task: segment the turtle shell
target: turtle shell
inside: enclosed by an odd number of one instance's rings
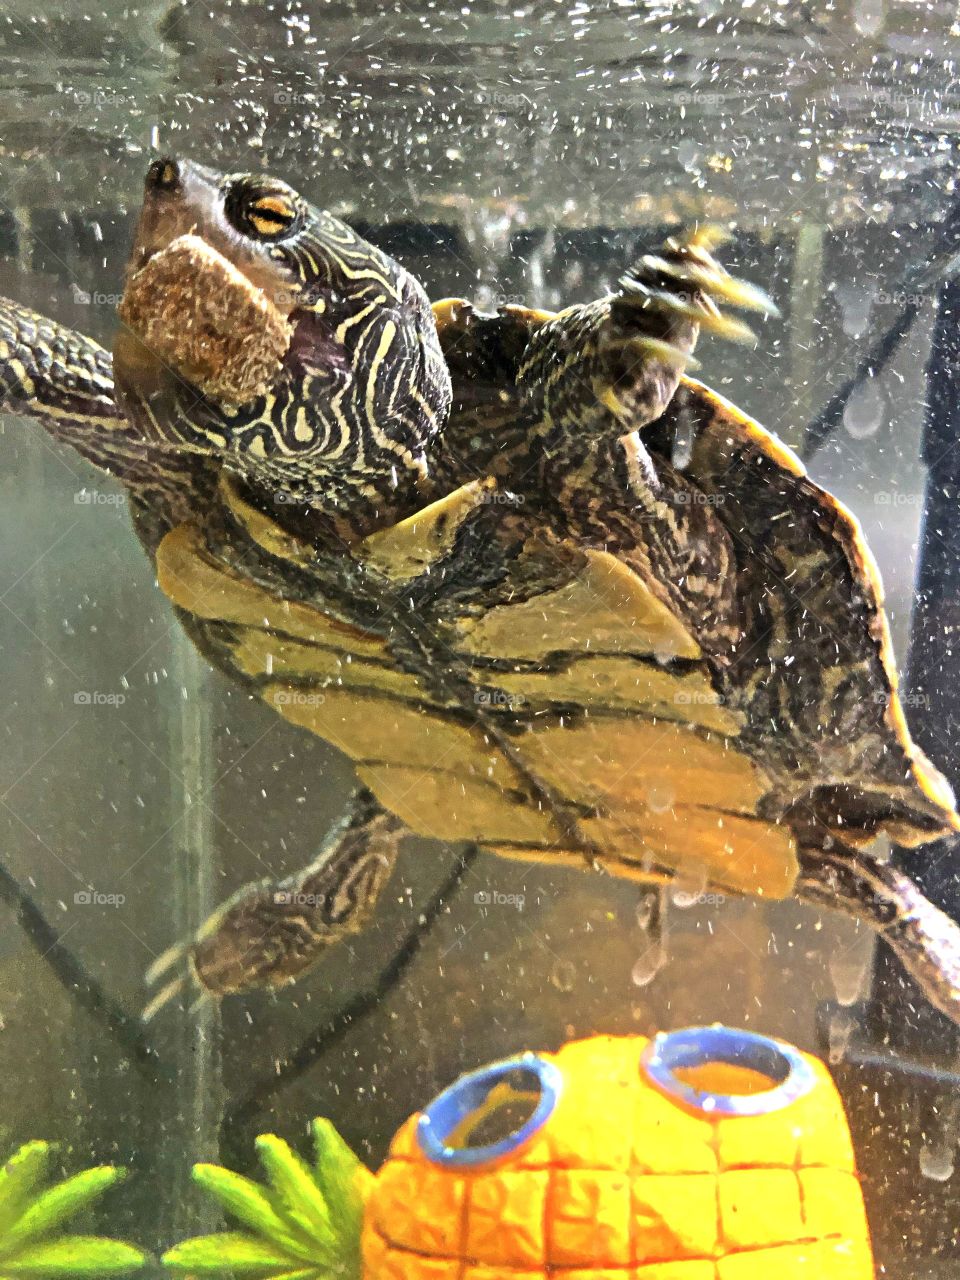
[[[499,392],[485,399],[474,361],[451,347],[449,306],[437,308],[460,400],[448,435],[471,433],[470,452],[490,471],[325,563],[314,547],[225,474],[219,483],[223,520],[174,528],[157,549],[158,581],[205,647],[287,719],[325,738],[354,761],[360,779],[417,834],[448,841],[475,841],[514,859],[585,859],[647,882],[682,872],[715,887],[779,899],[793,892],[802,842],[831,836],[854,847],[884,835],[916,845],[960,826],[948,785],[912,742],[900,707],[879,578],[853,515],[807,478],[799,461],[769,433],[705,387],[687,379],[648,441],[667,460],[679,432],[687,442],[685,473],[722,519],[737,549],[737,589],[746,623],[744,640],[726,668],[710,659],[690,622],[677,617],[626,558],[555,535],[538,513],[503,489],[495,468],[512,412]],[[511,311],[490,320],[489,341],[501,361],[508,335],[542,321],[545,313]]]
[[[698,1028],[655,1039],[600,1036],[566,1045],[556,1054],[529,1055],[468,1076],[400,1128],[367,1199],[363,1238],[364,1280],[535,1280],[558,1275],[570,1280],[733,1280],[868,1280],[874,1273],[862,1198],[842,1103],[823,1064],[781,1043],[723,1028]],[[469,1109],[488,1078],[494,1089],[508,1071],[552,1077],[554,1098],[537,1108],[516,1135],[489,1147],[435,1147],[423,1141],[423,1131],[444,1108],[471,1120]],[[790,1063],[783,1083],[776,1085],[749,1067],[705,1061],[697,1068],[664,1072],[671,1050],[703,1049],[705,1044],[726,1044]]]

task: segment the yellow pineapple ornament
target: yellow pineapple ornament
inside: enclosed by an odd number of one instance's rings
[[[258,1257],[257,1276],[297,1276],[297,1280],[556,1280],[870,1280],[874,1274],[867,1223],[843,1106],[824,1064],[787,1044],[749,1032],[714,1025],[661,1034],[653,1038],[599,1036],[567,1044],[557,1053],[525,1053],[464,1076],[401,1126],[377,1175],[344,1158],[345,1149],[322,1121],[316,1133],[338,1167],[335,1178],[321,1151],[310,1184],[311,1213],[291,1195],[289,1175],[271,1194],[249,1184],[274,1211],[282,1233]],[[236,1234],[186,1242],[165,1257],[168,1267],[197,1275],[237,1264],[215,1242],[243,1240]],[[311,1240],[305,1222],[329,1224]],[[304,1176],[310,1169],[281,1144]],[[239,1217],[234,1187],[227,1208]],[[355,1210],[345,1214],[340,1203],[345,1194]],[[256,1236],[243,1243],[249,1262]]]

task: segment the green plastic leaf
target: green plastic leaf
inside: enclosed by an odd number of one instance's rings
[[[226,1270],[232,1270],[237,1277],[277,1277],[291,1274],[291,1259],[256,1236],[237,1232],[225,1232],[189,1239],[167,1251],[161,1258],[162,1264],[168,1269],[178,1273],[190,1273],[198,1276],[219,1275]],[[300,1272],[309,1276],[317,1273],[313,1267]]]
[[[224,1168],[211,1164],[196,1164],[193,1170],[193,1177],[197,1184],[216,1198],[226,1212],[257,1235],[270,1242],[285,1254],[284,1265],[289,1267],[291,1261],[312,1260],[304,1242],[277,1213],[270,1198],[263,1189],[251,1180]]]
[[[54,1145],[44,1142],[31,1142],[20,1148],[0,1171],[0,1275],[6,1280],[31,1276],[39,1280],[56,1280],[83,1277],[98,1278],[131,1274],[142,1269],[150,1256],[133,1246],[103,1237],[60,1234],[62,1224],[95,1202],[108,1189],[124,1177],[126,1170],[105,1166],[88,1170],[43,1189]]]
[[[310,1260],[317,1262],[328,1256],[336,1243],[332,1227],[329,1209],[308,1165],[290,1149],[287,1143],[273,1135],[261,1135],[256,1142],[258,1153],[271,1185],[274,1203],[279,1213],[314,1247]]]
[[[340,1244],[340,1257],[348,1275],[359,1275],[361,1271],[360,1244],[366,1202],[375,1177],[359,1159],[328,1119],[315,1118],[311,1126],[315,1155],[315,1178],[328,1206],[333,1231]]]
[[[348,1218],[362,1220],[365,1201],[375,1177],[353,1151],[328,1119],[319,1117],[314,1119],[311,1125],[315,1156],[314,1175],[332,1213],[341,1212]]]
[[[0,1265],[7,1270],[6,1259],[23,1245],[50,1233],[62,1223],[96,1200],[109,1188],[125,1176],[124,1170],[109,1166],[103,1166],[84,1171],[39,1194],[0,1237]]]
[[[327,1121],[317,1121],[313,1128],[318,1167],[314,1170],[275,1135],[263,1135],[256,1141],[259,1155],[270,1182],[268,1190],[237,1174],[212,1165],[195,1165],[194,1178],[234,1217],[254,1232],[229,1232],[187,1240],[164,1254],[161,1261],[168,1270],[197,1277],[219,1276],[227,1270],[243,1280],[361,1280],[360,1244],[366,1185],[372,1178]]]
[[[9,1226],[20,1217],[46,1173],[54,1148],[52,1144],[42,1141],[34,1141],[22,1145],[0,1170],[0,1239]]]
[[[150,1257],[137,1248],[122,1242],[100,1237],[77,1235],[29,1246],[2,1264],[4,1273],[11,1276],[38,1277],[93,1277],[126,1275],[142,1268]]]
[[[332,1272],[324,1268],[310,1268],[278,1274],[272,1274],[269,1280],[325,1280],[329,1277],[342,1275],[339,1271]]]

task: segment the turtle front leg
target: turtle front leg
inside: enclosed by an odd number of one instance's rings
[[[754,342],[754,333],[744,324],[720,311],[722,304],[774,313],[776,308],[763,292],[731,276],[711,255],[719,234],[707,226],[684,238],[670,238],[659,254],[646,254],[619,280],[619,291],[595,302],[566,309],[533,333],[517,376],[539,423],[534,427],[545,457],[574,466],[585,451],[637,431],[660,418],[676,391],[684,368],[694,364],[693,352],[702,329],[736,341]]]
[[[55,434],[73,429],[111,431],[124,419],[115,401],[111,354],[93,340],[8,299],[0,298],[0,409],[38,419]]]
[[[801,874],[797,893],[805,901],[864,920],[884,939],[919,985],[930,1003],[960,1027],[960,925],[930,902],[910,878],[891,865],[878,861],[866,853],[844,847],[829,851],[809,847],[801,850]]]
[[[143,1012],[146,1021],[192,982],[213,997],[287,985],[311,967],[326,948],[363,929],[395,865],[400,842],[408,831],[401,821],[385,811],[367,789],[359,789],[353,796],[344,817],[325,842],[317,858],[299,873],[280,881],[264,880],[244,887],[211,916],[190,943],[173,947],[148,970],[147,982],[154,983],[185,961],[190,973],[169,981]]]
[[[168,451],[148,442],[126,416],[115,397],[112,354],[90,338],[0,296],[0,411],[23,415],[40,423],[56,439],[68,445],[93,464],[133,487],[159,488],[168,472],[178,467]]]

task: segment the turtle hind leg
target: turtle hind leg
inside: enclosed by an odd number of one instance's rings
[[[909,877],[888,863],[881,863],[866,853],[843,846],[827,852],[821,848],[804,848],[801,852],[801,873],[797,891],[802,900],[865,920],[890,947],[915,980],[930,1003],[960,1027],[960,925],[929,901]]]
[[[315,861],[295,875],[279,881],[265,880],[245,886],[208,919],[191,942],[172,948],[148,970],[147,982],[156,982],[178,970],[145,1009],[143,1017],[148,1019],[189,986],[198,987],[201,994],[217,997],[263,988],[277,988],[294,980],[313,965],[325,949],[362,929],[391,873],[406,826],[383,809],[368,790],[356,790],[340,823],[329,835]]]

